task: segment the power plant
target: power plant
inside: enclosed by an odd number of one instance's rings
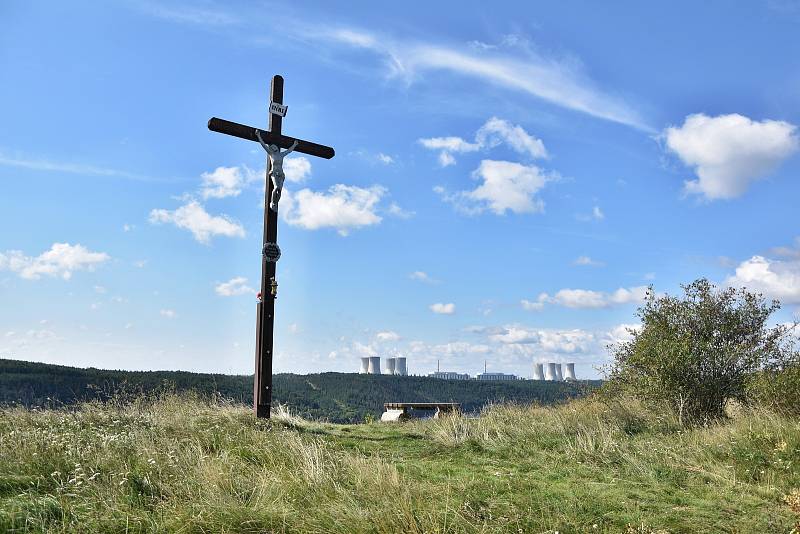
[[[545,381],[557,381],[558,379],[556,369],[556,365],[553,361],[547,364],[545,376]]]
[[[549,362],[543,375],[542,376],[543,363],[534,363],[533,380],[560,381],[577,381],[577,378],[575,374],[575,363],[568,363],[564,364],[553,362]],[[564,372],[562,366],[566,366],[566,371]]]
[[[407,372],[406,357],[388,357],[385,361],[385,368],[381,371],[381,356],[374,356],[370,357],[360,357],[360,374],[377,374],[407,376]]]
[[[407,358],[401,356],[385,358],[385,367],[381,368],[381,356],[360,357],[360,374],[407,376]],[[557,382],[578,380],[575,373],[575,363],[567,363],[550,362],[546,363],[534,363],[532,380],[539,381],[550,381]],[[485,367],[483,373],[479,373],[473,377],[466,373],[461,373],[446,371],[439,371],[437,363],[437,371],[430,373],[426,376],[447,380],[489,380],[493,381],[502,380],[523,380],[524,378],[511,374],[496,372],[487,372]]]
[[[577,380],[575,373],[574,363],[567,363],[566,365],[566,369],[565,380],[570,380],[574,381]]]
[[[536,363],[534,364],[533,373],[533,380],[544,380],[544,375],[543,364],[541,363]]]
[[[378,355],[373,357],[369,357],[368,374],[374,374],[378,375],[381,374],[381,365],[380,361],[381,359]]]

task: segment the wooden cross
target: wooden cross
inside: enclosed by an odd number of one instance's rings
[[[257,418],[269,418],[272,395],[272,371],[275,297],[277,296],[276,263],[280,253],[277,244],[277,205],[274,210],[269,207],[273,189],[273,182],[270,178],[272,170],[271,158],[268,158],[266,178],[262,256],[261,298],[257,305],[254,392],[254,411]],[[288,149],[296,142],[295,151],[328,159],[335,155],[334,148],[282,135],[281,128],[286,109],[283,105],[283,95],[284,79],[279,75],[275,75],[272,80],[270,92],[269,125],[267,131],[217,118],[211,118],[208,122],[208,128],[213,131],[258,142],[258,134],[266,144]]]

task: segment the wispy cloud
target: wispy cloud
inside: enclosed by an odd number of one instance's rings
[[[460,47],[429,43],[393,40],[388,37],[350,28],[322,29],[318,27],[309,30],[307,38],[318,39],[322,38],[349,46],[369,50],[384,58],[388,76],[410,84],[426,71],[447,71],[476,78],[511,89],[520,91],[562,107],[650,132],[655,132],[632,107],[620,98],[597,87],[576,62],[545,56],[530,49],[522,56],[511,55],[508,51],[484,47],[478,48],[467,46]]]
[[[0,165],[5,166],[22,168],[34,170],[75,174],[121,178],[140,181],[157,181],[157,179],[125,171],[85,164],[68,162],[59,162],[41,158],[33,158],[25,156],[12,156],[0,150]]]

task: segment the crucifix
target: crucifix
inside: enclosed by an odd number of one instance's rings
[[[257,418],[269,418],[272,395],[272,370],[275,297],[277,297],[276,263],[281,253],[277,243],[277,224],[278,206],[284,181],[283,158],[293,151],[329,159],[335,155],[334,148],[285,136],[281,132],[283,118],[288,108],[283,103],[284,79],[276,74],[271,81],[268,131],[213,117],[208,122],[208,128],[213,131],[260,143],[268,154],[264,209],[261,288],[260,298],[257,304],[254,391],[254,411]]]

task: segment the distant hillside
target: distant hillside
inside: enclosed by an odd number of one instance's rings
[[[359,422],[369,415],[379,417],[384,402],[415,401],[460,402],[466,412],[478,411],[488,403],[502,401],[549,404],[580,396],[599,385],[599,381],[584,381],[576,383],[559,383],[532,381],[448,381],[425,377],[378,376],[340,373],[321,373],[308,375],[280,374],[274,376],[274,402],[288,405],[292,411],[306,418],[327,420],[333,422]],[[46,406],[58,404],[71,404],[81,400],[98,399],[105,400],[121,391],[135,394],[163,389],[192,390],[204,394],[218,393],[225,397],[247,404],[252,402],[252,376],[196,373],[177,371],[136,372],[78,368],[12,360],[0,359],[0,404],[21,404],[27,406]]]

